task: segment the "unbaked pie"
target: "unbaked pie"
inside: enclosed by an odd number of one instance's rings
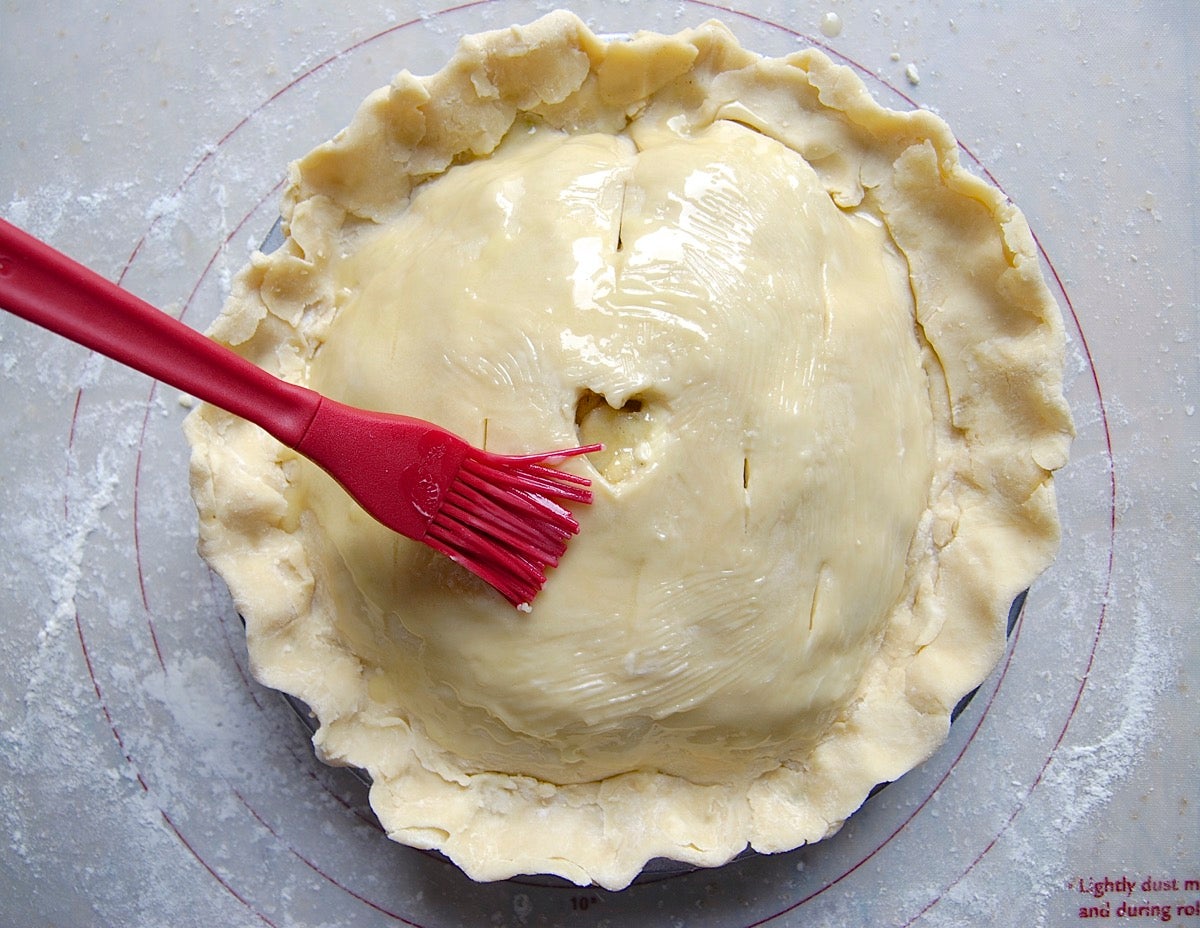
[[[878,783],[896,779],[943,741],[954,704],[986,677],[1003,651],[1008,604],[1052,561],[1059,532],[1051,473],[1065,463],[1072,427],[1062,393],[1063,327],[1023,216],[996,190],[960,167],[955,139],[934,114],[884,110],[854,74],[811,49],[775,61],[746,52],[718,22],[681,33],[602,42],[571,14],[558,12],[527,26],[465,38],[445,69],[426,79],[404,73],[365,100],[346,130],[293,165],[283,210],[285,244],[244,269],[212,334],[267,369],[348,403],[428,418],[493,451],[512,453],[602,440],[606,451],[567,465],[594,479],[596,499],[561,565],[526,614],[446,559],[373,523],[321,472],[250,424],[205,406],[187,419],[202,553],[233,591],[258,679],[305,701],[321,723],[313,741],[323,759],[369,772],[371,804],[391,838],[443,852],[477,880],[540,872],[619,889],[656,856],[711,867],[747,848],[774,853],[831,835]]]

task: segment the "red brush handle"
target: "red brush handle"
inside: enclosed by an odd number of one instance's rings
[[[303,437],[321,399],[317,392],[283,381],[0,218],[0,307],[110,358],[263,427],[286,444],[294,447]]]

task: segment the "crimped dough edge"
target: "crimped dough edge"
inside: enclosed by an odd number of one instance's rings
[[[383,751],[355,718],[367,699],[358,661],[327,630],[333,581],[312,527],[289,512],[286,494],[292,455],[259,430],[212,407],[201,406],[185,421],[192,452],[191,484],[200,519],[200,553],[226,581],[247,625],[252,669],[259,681],[305,700],[322,724],[313,742],[326,761],[363,767],[372,775],[371,803],[389,836],[411,846],[440,850],[477,881],[537,872],[617,890],[629,884],[653,857],[717,867],[747,848],[776,853],[832,835],[878,783],[893,780],[927,758],[945,738],[953,706],[988,676],[1003,652],[1009,603],[1051,563],[1060,537],[1052,474],[1066,462],[1072,427],[1062,391],[1064,333],[1060,312],[1040,273],[1037,249],[1023,216],[1000,192],[964,169],[948,126],[927,111],[894,112],[877,105],[858,76],[812,49],[770,60],[748,52],[716,21],[672,36],[640,34],[627,42],[602,42],[572,14],[559,11],[527,25],[466,38],[443,70],[423,79],[404,72],[364,101],[346,130],[291,166],[282,209],[287,241],[272,255],[254,255],[210,334],[275,374],[303,383],[307,361],[336,310],[322,267],[344,227],[385,220],[403,210],[414,187],[464,160],[490,153],[519,117],[569,130],[619,131],[634,113],[683,108],[694,123],[731,118],[787,143],[815,167],[838,206],[851,207],[871,197],[909,263],[918,324],[938,376],[932,386],[937,474],[910,556],[909,582],[856,698],[811,755],[787,759],[768,775],[710,786],[641,770],[593,783],[559,785],[498,772],[454,780],[422,763],[430,748],[417,725],[396,718]]]

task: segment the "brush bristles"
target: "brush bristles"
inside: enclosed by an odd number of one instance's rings
[[[571,537],[579,531],[579,524],[561,502],[591,503],[590,480],[546,465],[545,460],[583,454],[596,448],[591,446],[570,451],[520,457],[495,455],[475,451],[469,452],[428,529],[427,542],[495,587],[514,606],[526,609],[546,581],[546,570],[557,565]]]

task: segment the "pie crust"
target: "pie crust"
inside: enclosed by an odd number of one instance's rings
[[[1051,473],[1066,462],[1072,427],[1062,391],[1064,328],[1023,215],[996,190],[961,167],[951,132],[931,112],[882,109],[854,73],[810,49],[776,60],[749,53],[716,21],[682,33],[603,42],[572,14],[557,11],[527,26],[467,37],[441,72],[423,79],[404,72],[364,101],[346,130],[292,165],[283,207],[284,245],[250,260],[210,334],[268,370],[352,404],[430,418],[490,450],[513,453],[603,439],[606,452],[568,465],[595,480],[596,504],[579,514],[583,530],[526,614],[445,559],[373,523],[321,472],[250,424],[205,405],[187,418],[202,555],[225,580],[243,617],[256,678],[307,702],[320,723],[313,741],[322,759],[368,771],[371,803],[390,838],[442,852],[479,881],[538,872],[615,889],[629,884],[653,857],[715,867],[747,848],[777,853],[833,834],[874,788],[921,763],[945,738],[953,706],[987,676],[1003,653],[1008,604],[1051,563],[1060,535]]]

